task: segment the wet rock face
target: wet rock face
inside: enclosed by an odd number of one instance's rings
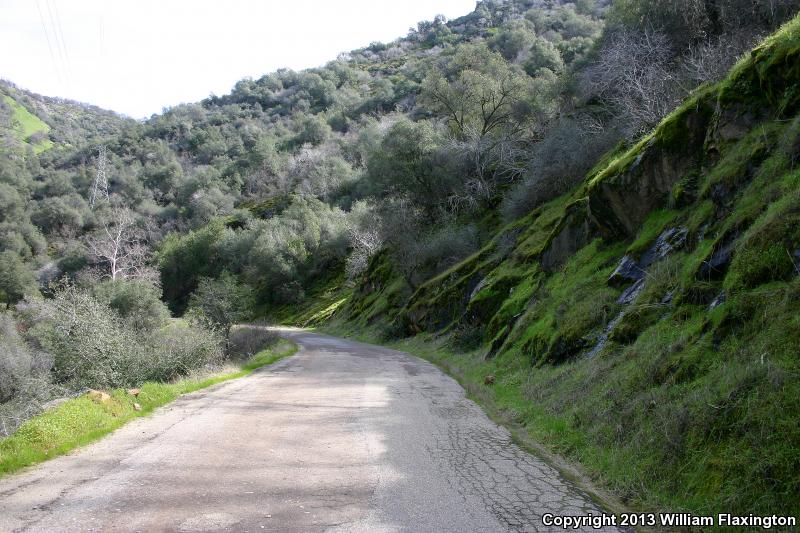
[[[716,297],[714,299],[709,305],[709,311],[714,309],[722,304],[726,301],[727,297],[726,293],[723,291]]]
[[[673,252],[685,246],[688,234],[688,229],[682,226],[667,229],[657,238],[655,242],[642,256],[639,262],[643,268],[647,268],[652,264],[665,258]]]
[[[636,298],[642,291],[645,285],[645,280],[646,279],[642,278],[637,280],[634,284],[627,288],[618,298],[617,303],[625,305],[632,303]]]
[[[702,263],[698,272],[699,279],[714,280],[722,279],[731,263],[735,246],[735,238],[728,238],[718,247],[713,251],[709,258]]]
[[[607,283],[614,285],[621,285],[629,281],[638,281],[644,277],[645,272],[638,262],[628,255],[625,255],[610,276]]]
[[[630,281],[638,281],[643,280],[647,268],[653,264],[665,258],[673,252],[685,246],[688,234],[688,229],[682,226],[667,229],[661,233],[654,243],[644,252],[638,261],[634,260],[631,256],[625,255],[609,278],[608,283],[618,286]]]
[[[589,216],[605,238],[614,239],[635,236],[642,224],[653,210],[665,204],[675,184],[700,163],[703,157],[703,147],[713,110],[708,102],[700,101],[696,107],[685,111],[683,115],[675,118],[673,122],[660,128],[654,137],[628,166],[616,174],[605,177],[591,187],[588,198]]]

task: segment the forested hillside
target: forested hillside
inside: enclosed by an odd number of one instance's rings
[[[34,95],[6,83],[0,84],[0,299],[8,308],[0,317],[0,430],[8,433],[50,399],[84,387],[112,387],[173,378],[230,356],[229,325],[245,319],[268,317],[304,324],[327,324],[392,340],[417,335],[444,343],[440,357],[543,442],[574,458],[628,501],[696,511],[798,512],[800,443],[797,427],[798,272],[798,99],[800,34],[795,0],[746,1],[578,0],[484,0],[463,18],[422,22],[405,37],[345,53],[323,67],[299,72],[284,70],[238,82],[230,94],[181,105],[139,123],[83,104]]]

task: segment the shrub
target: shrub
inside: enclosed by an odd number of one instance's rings
[[[52,299],[30,303],[32,326],[29,333],[53,358],[52,376],[55,382],[71,390],[86,388],[111,388],[137,385],[148,380],[163,381],[185,374],[194,369],[219,363],[222,359],[222,336],[211,328],[199,321],[171,325],[152,331],[135,329],[113,309],[93,296],[91,292],[66,285],[54,288]]]
[[[222,330],[227,338],[233,324],[249,315],[252,311],[254,303],[251,288],[246,285],[239,283],[233,275],[227,272],[223,272],[218,279],[206,278],[201,278],[196,289],[190,297],[190,310],[205,317]]]
[[[27,295],[38,294],[38,286],[32,273],[16,253],[9,251],[0,252],[0,303],[15,303]]]
[[[276,343],[279,337],[276,333],[260,326],[242,326],[233,328],[230,335],[227,352],[229,357],[240,360],[247,360],[263,349]]]
[[[9,313],[0,313],[0,402],[6,402],[26,392],[30,387],[31,381],[44,379],[45,381],[52,362],[47,354],[33,349],[25,342],[17,331],[16,322]]]
[[[33,303],[33,307],[37,312],[31,334],[54,358],[53,376],[56,381],[74,390],[85,387],[104,388],[130,385],[141,381],[146,371],[145,355],[139,339],[134,334],[133,330],[126,328],[119,315],[109,307],[96,299],[88,292],[72,286],[64,286],[56,289],[52,299]]]
[[[152,331],[163,326],[170,317],[169,310],[161,300],[161,292],[160,288],[145,280],[108,280],[92,288],[93,293],[96,298],[117,312],[132,329],[143,331]]]
[[[58,394],[58,388],[53,386],[49,378],[49,371],[53,360],[45,353],[34,349],[25,342],[18,332],[14,318],[9,313],[0,313],[0,436],[6,436],[12,433],[22,422],[41,411],[41,405]]]
[[[223,337],[218,333],[201,322],[191,321],[187,323],[174,323],[155,332],[151,340],[148,344],[148,361],[149,371],[145,374],[144,379],[155,381],[168,381],[187,374],[193,370],[203,368],[212,368],[220,364],[224,358],[222,347],[224,343]]]
[[[515,220],[525,215],[538,206],[563,194],[582,181],[586,174],[597,161],[601,155],[619,141],[621,133],[612,128],[603,128],[599,125],[593,129],[588,127],[588,116],[584,122],[574,119],[565,119],[560,121],[533,150],[526,176],[508,190],[501,206],[501,211],[506,222]]]
[[[479,247],[478,229],[474,224],[462,225],[451,224],[434,230],[425,236],[420,243],[418,250],[420,264],[426,267],[425,271],[429,276],[437,274],[449,268],[477,251]]]

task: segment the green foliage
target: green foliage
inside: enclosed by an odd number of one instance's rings
[[[12,251],[7,250],[0,253],[0,303],[13,304],[26,296],[38,295],[38,285],[29,267],[23,262],[18,254]]]
[[[456,177],[440,164],[436,156],[445,140],[429,122],[413,122],[403,117],[394,123],[387,132],[380,145],[370,156],[368,164],[368,172],[372,186],[382,195],[390,194],[410,197],[417,204],[423,206],[429,211],[433,211],[436,205],[442,201],[453,187]]]
[[[108,280],[92,287],[93,296],[118,313],[132,329],[140,331],[154,331],[165,325],[170,316],[169,310],[161,300],[161,289],[144,280],[128,279]]]
[[[221,275],[215,279],[201,277],[198,281],[198,285],[191,295],[189,302],[189,310],[206,318],[224,331],[227,339],[232,325],[242,320],[252,313],[253,305],[253,299],[250,287],[237,282],[236,278],[227,271],[223,271]]]
[[[440,70],[433,70],[425,79],[422,86],[422,99],[430,109],[447,117],[451,130],[457,135],[462,137],[474,132],[481,137],[496,132],[508,124],[522,120],[524,104],[531,96],[532,86],[528,77],[502,59],[501,55],[491,52],[485,45],[461,46],[452,58],[449,68],[455,72],[450,80]]]
[[[196,287],[200,277],[214,276],[222,270],[216,251],[217,242],[221,239],[224,232],[224,224],[220,221],[215,221],[202,228],[184,235],[172,234],[168,235],[161,244],[157,256],[165,298],[174,312],[182,312],[186,307],[189,296]]]
[[[97,299],[89,292],[69,285],[55,288],[51,299],[33,303],[30,334],[53,358],[53,380],[72,390],[78,390],[85,387],[102,388],[132,386],[147,380],[168,380],[194,369],[219,362],[222,356],[220,339],[216,334],[192,324],[178,329],[171,327],[152,331],[132,329],[115,310]]]
[[[85,386],[100,387],[131,385],[141,381],[146,371],[144,352],[134,333],[123,326],[117,314],[85,292],[73,287],[67,287],[58,291],[54,298],[40,303],[41,318],[30,333],[54,358],[53,374],[55,381],[75,390]]]

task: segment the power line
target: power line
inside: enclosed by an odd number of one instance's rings
[[[71,76],[68,60],[65,48],[63,47],[59,32],[59,25],[56,18],[53,13],[53,8],[49,0],[44,0],[46,6],[50,21],[55,43],[58,57],[60,59],[67,83],[69,83]]]
[[[65,39],[59,11],[55,0],[48,0],[52,6],[52,9],[55,15],[56,27],[56,32],[59,38],[64,54],[71,79],[73,73],[71,59]]]
[[[56,55],[54,54],[53,49],[43,14],[41,8],[39,0],[37,0],[36,3],[38,12],[40,17],[40,21],[42,25],[50,55],[54,68],[55,72],[60,84],[63,84],[63,78],[60,71],[58,63],[56,59]]]

